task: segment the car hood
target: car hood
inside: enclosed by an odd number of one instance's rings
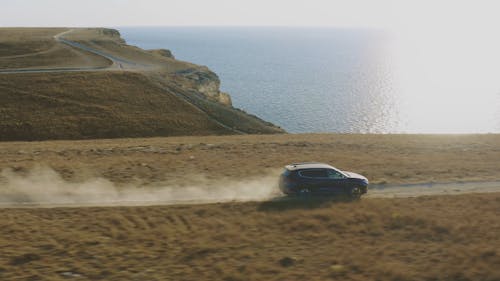
[[[341,171],[345,174],[350,178],[353,178],[360,179],[368,181],[367,178],[359,174],[347,171]]]

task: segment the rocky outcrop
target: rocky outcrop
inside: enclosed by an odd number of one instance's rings
[[[176,72],[176,74],[181,76],[185,78],[191,85],[195,89],[209,99],[213,100],[225,105],[230,106],[232,105],[231,97],[226,93],[220,91],[220,80],[218,76],[213,72],[205,66],[200,67],[187,69]]]
[[[175,58],[171,51],[166,49],[155,49],[151,50],[148,50],[148,52],[154,55],[161,56],[161,57],[165,57],[173,59],[175,59]]]
[[[123,44],[120,44],[122,48],[126,47],[135,49],[133,50],[139,55],[146,53],[151,56],[149,58],[142,56],[142,59],[146,58],[146,64],[156,64],[167,69],[170,68],[181,68],[181,70],[166,70],[170,72],[167,76],[173,75],[181,79],[175,79],[183,88],[193,90],[203,97],[227,106],[232,106],[232,101],[229,94],[220,91],[220,85],[221,83],[219,77],[206,66],[201,66],[176,60],[171,51],[167,49],[160,49],[144,50],[134,46],[130,46],[125,43],[121,37],[119,31],[114,29],[100,28],[96,30],[102,37],[109,41],[118,43],[123,42]],[[107,44],[103,44],[96,40],[91,41],[100,45],[105,48],[111,48],[115,47]],[[157,57],[172,59],[169,61],[161,60],[156,60]]]
[[[226,105],[232,105],[232,100],[230,95],[224,92],[219,92],[218,101],[219,102]]]
[[[125,40],[121,37],[121,35],[119,31],[115,29],[103,28],[99,28],[97,29],[99,34],[104,36],[107,37],[112,40],[120,43],[125,44]]]

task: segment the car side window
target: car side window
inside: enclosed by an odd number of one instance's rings
[[[327,173],[325,169],[308,169],[310,170],[306,170],[300,171],[300,175],[304,177],[315,178],[326,178],[328,177]]]
[[[345,176],[341,174],[341,173],[337,171],[332,169],[328,169],[327,172],[327,174],[328,178],[333,179],[341,179],[345,178]]]

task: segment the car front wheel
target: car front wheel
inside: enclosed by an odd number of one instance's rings
[[[298,194],[301,197],[309,197],[311,194],[310,190],[307,188],[300,188]]]
[[[361,198],[362,192],[362,188],[358,186],[355,186],[349,190],[349,197],[354,200],[357,200]]]

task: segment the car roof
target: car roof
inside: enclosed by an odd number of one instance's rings
[[[285,168],[291,171],[296,170],[307,169],[324,168],[337,170],[339,170],[334,167],[328,164],[317,162],[306,162],[302,163],[295,163],[285,166]]]

